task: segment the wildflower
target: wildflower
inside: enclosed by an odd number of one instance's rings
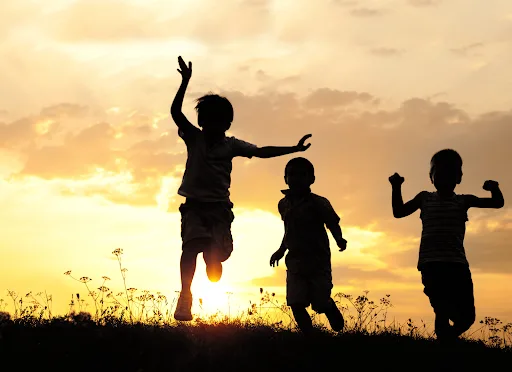
[[[102,279],[105,281],[112,280],[110,278],[106,276],[102,276]]]
[[[71,275],[71,270],[69,270],[65,272],[64,275]]]
[[[122,256],[123,250],[120,248],[115,249],[112,253],[114,254],[114,255],[119,257],[121,254]]]
[[[92,279],[88,277],[82,277],[78,280],[80,280],[80,282],[85,283],[91,281]]]

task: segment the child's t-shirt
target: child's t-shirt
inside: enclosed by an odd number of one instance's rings
[[[447,262],[460,263],[465,265],[469,265],[466,257],[464,246],[465,224],[468,220],[465,196],[455,194],[451,197],[445,199],[440,197],[437,192],[427,192],[422,200],[420,217],[423,226],[419,253],[418,268],[420,271],[424,264],[432,262]]]
[[[181,130],[177,133],[184,141],[187,147],[187,158],[186,167],[178,194],[182,196],[200,201],[209,202],[225,201],[230,202],[230,194],[229,190],[231,182],[232,159],[237,156],[251,158],[258,147],[252,144],[233,137],[225,137],[220,141],[214,144],[209,149],[205,140],[203,131],[195,127],[185,133]]]
[[[282,191],[286,196],[278,203],[278,208],[285,226],[285,232],[284,243],[288,251],[285,261],[288,271],[305,274],[323,272],[331,272],[331,255],[328,236],[325,225],[329,226],[339,223],[340,219],[327,199],[310,192],[301,196],[292,196],[289,190]]]

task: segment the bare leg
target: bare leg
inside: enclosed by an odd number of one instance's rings
[[[196,268],[196,264],[197,258],[198,253],[192,250],[184,250],[181,257],[180,264],[181,275],[182,289],[182,293],[187,295],[191,295],[191,286],[195,272]]]
[[[342,331],[344,327],[344,319],[334,300],[330,299],[330,303],[329,306],[325,312],[325,314],[328,319],[330,324],[333,331],[338,332]]]
[[[312,322],[311,318],[309,314],[305,308],[300,306],[291,306],[292,311],[296,322],[297,322],[299,329],[305,334],[310,334],[313,330]]]
[[[435,332],[438,340],[442,341],[454,339],[456,337],[453,331],[453,327],[450,324],[448,315],[437,313],[435,320]]]

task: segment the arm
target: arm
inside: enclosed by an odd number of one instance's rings
[[[332,225],[327,225],[327,227],[331,232],[331,233],[337,244],[340,249],[340,252],[345,250],[346,248],[347,242],[343,237],[341,227],[337,224],[330,224]]]
[[[468,209],[472,207],[481,208],[502,208],[504,205],[504,198],[500,189],[498,182],[494,181],[486,181],[483,186],[484,190],[491,192],[491,198],[480,198],[473,195],[466,195],[466,204]]]
[[[269,158],[276,157],[293,153],[307,150],[311,144],[304,145],[304,143],[312,134],[308,134],[303,137],[296,146],[270,146],[260,147],[254,150],[253,156],[260,158]]]
[[[182,106],[184,98],[185,93],[190,79],[192,71],[192,65],[190,61],[188,68],[180,56],[178,59],[181,70],[179,68],[178,70],[182,76],[182,81],[180,86],[176,94],[171,106],[170,112],[173,119],[179,129],[182,133],[186,133],[192,130],[196,130],[197,128],[191,124],[182,111]]]
[[[328,199],[324,198],[318,198],[318,205],[320,213],[322,220],[333,236],[341,252],[346,249],[347,241],[343,237],[341,228],[339,224],[340,218],[332,206]]]
[[[279,261],[284,255],[287,249],[286,245],[285,244],[285,235],[283,238],[280,248],[273,254],[272,255],[270,261],[270,266],[274,267],[279,265]]]
[[[390,177],[389,180],[392,185],[392,202],[393,216],[396,218],[401,218],[409,216],[417,210],[421,208],[421,201],[423,197],[425,192],[421,192],[418,194],[411,200],[405,203],[403,202],[401,186],[405,179],[396,173]]]

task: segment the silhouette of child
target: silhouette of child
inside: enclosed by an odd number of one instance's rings
[[[271,256],[270,265],[276,267],[288,249],[285,261],[287,269],[286,290],[287,303],[291,308],[299,328],[303,333],[308,334],[313,330],[312,321],[306,309],[309,305],[318,313],[325,313],[333,330],[340,331],[344,328],[344,318],[331,297],[332,286],[331,255],[326,227],[330,230],[338,245],[340,252],[345,250],[347,242],[343,237],[339,223],[340,219],[327,199],[311,192],[310,187],[315,182],[314,168],[312,163],[305,158],[299,157],[290,160],[286,165],[284,179],[289,188],[281,192],[286,196],[279,201],[278,208],[284,223],[285,231],[281,247]]]
[[[200,129],[191,124],[182,112],[182,105],[186,89],[192,74],[192,62],[187,65],[180,56],[178,59],[182,81],[171,106],[171,115],[178,128],[178,134],[186,144],[188,156],[182,182],[177,194],[185,197],[186,201],[180,207],[181,216],[182,254],[180,264],[182,288],[174,316],[176,320],[185,321],[192,320],[191,307],[192,303],[191,284],[195,273],[197,256],[202,251],[209,280],[213,282],[220,280],[222,273],[222,263],[230,257],[233,247],[231,224],[234,218],[229,190],[231,182],[232,159],[237,156],[248,157],[270,158],[307,150],[311,144],[304,144],[311,134],[304,136],[296,146],[282,147],[259,147],[234,137],[228,137],[224,134],[230,127],[234,116],[232,104],[225,98],[214,94],[208,94],[198,99],[196,107]]]
[[[475,311],[472,278],[463,243],[468,209],[472,207],[481,208],[501,208],[505,203],[497,181],[485,181],[483,189],[491,192],[491,198],[482,198],[471,195],[459,195],[454,192],[456,185],[460,184],[462,179],[462,159],[458,153],[451,149],[445,149],[436,153],[432,158],[430,164],[430,178],[437,191],[433,192],[421,191],[410,201],[403,203],[401,188],[404,178],[396,173],[389,177],[392,188],[392,204],[394,218],[402,218],[410,215],[420,208],[423,227],[419,252],[418,269],[421,273],[424,292],[428,297],[435,314],[435,331],[439,341],[453,341],[470,328],[475,320]]]

